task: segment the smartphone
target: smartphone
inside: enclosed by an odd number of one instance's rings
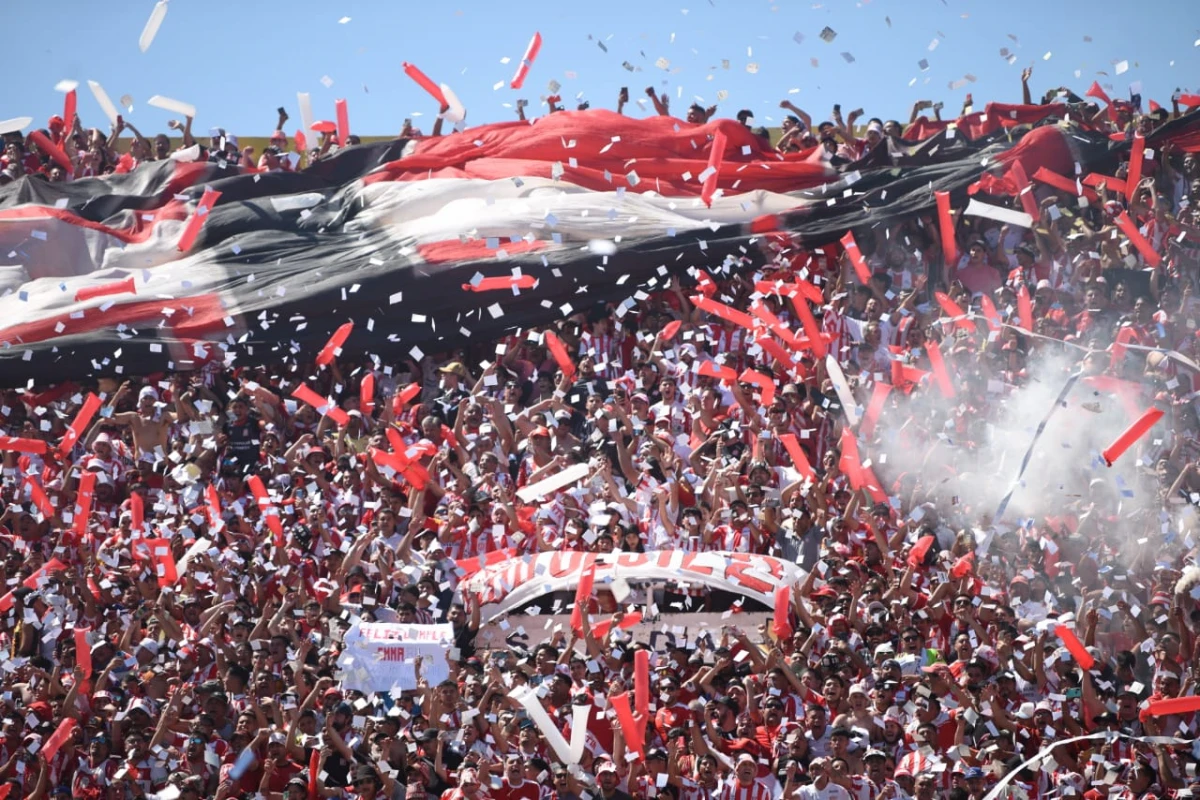
[[[286,113],[284,107],[280,107],[277,109],[277,113],[281,115],[285,115]]]
[[[408,128],[412,126],[411,118],[405,118],[403,125],[404,128]]]
[[[840,109],[840,104],[835,104],[833,107],[833,111],[836,113],[840,113],[841,107]]]

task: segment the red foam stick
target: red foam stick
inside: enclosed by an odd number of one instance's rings
[[[74,165],[64,151],[39,130],[35,130],[30,133],[30,137],[37,144],[38,148],[70,175],[74,175]]]
[[[701,376],[710,377],[723,381],[737,381],[737,372],[730,368],[722,366],[713,361],[702,361],[697,369],[697,374]]]
[[[1126,345],[1136,341],[1137,336],[1134,330],[1128,327],[1123,327],[1118,330],[1112,347],[1110,361],[1110,368],[1116,369],[1124,360],[1127,350]]]
[[[1129,196],[1129,186],[1126,181],[1113,177],[1096,173],[1090,173],[1082,179],[1083,185],[1099,189],[1102,184],[1114,191],[1118,192],[1127,197]]]
[[[22,585],[33,590],[37,590],[43,577],[66,569],[65,565],[55,557],[24,581]],[[13,607],[13,596],[11,591],[0,597],[0,613],[6,613]]]
[[[321,754],[320,749],[314,747],[310,755],[310,760],[308,772],[307,800],[319,800],[319,795],[318,780],[320,769],[320,762]]]
[[[723,131],[718,130],[715,134],[711,146],[705,179],[702,187],[701,198],[707,207],[711,207],[717,186],[720,170],[723,163],[724,152],[727,144],[727,138]]]
[[[823,360],[826,356],[828,350],[827,345],[806,298],[793,296],[791,300],[794,308],[800,318],[803,329],[815,356],[819,360]]]
[[[0,435],[0,451],[7,451],[39,455],[47,453],[47,443],[42,440],[31,439],[4,435]]]
[[[518,277],[514,276],[485,278],[476,284],[462,284],[463,291],[482,292],[501,290],[532,289],[538,281],[531,275],[522,275]]]
[[[774,593],[775,602],[772,629],[777,641],[782,641],[790,638],[794,632],[790,617],[791,594],[790,588],[785,584],[777,587]]]
[[[140,494],[134,492],[130,494],[130,502],[131,524],[132,529],[140,534],[145,533],[144,522],[144,501]]]
[[[1018,326],[1030,332],[1034,331],[1034,323],[1031,298],[1027,286],[1022,283],[1018,288],[1017,296],[1018,314]]]
[[[761,336],[755,339],[755,343],[765,352],[781,363],[788,371],[794,370],[795,365],[790,354],[779,344],[775,340],[768,336]],[[805,342],[806,348],[809,344]]]
[[[1106,104],[1111,105],[1111,101],[1109,97],[1099,84],[1098,81],[1094,81],[1084,95],[1101,100]]]
[[[943,397],[950,398],[955,397],[956,392],[947,370],[940,348],[936,342],[930,340],[925,343],[935,383]]]
[[[750,306],[752,314],[766,324],[773,334],[794,349],[800,349],[800,344],[796,337],[775,315],[763,302],[755,300]]]
[[[542,45],[542,38],[539,32],[535,32],[519,65],[510,84],[510,88],[514,89],[518,89],[522,88],[524,81],[538,54]]]
[[[77,723],[73,717],[67,717],[60,723],[55,731],[45,743],[41,750],[41,754],[47,764],[52,763],[53,758],[61,748],[70,738],[73,734]]]
[[[776,388],[772,379],[755,370],[747,368],[739,377],[740,382],[753,384],[759,387],[762,396],[761,401],[763,405],[768,406],[772,403],[775,398]]]
[[[643,616],[640,611],[635,611],[624,614],[618,626],[618,629],[627,630],[642,622]],[[602,641],[611,629],[612,625],[611,619],[605,619],[596,623],[592,628],[594,636]]]
[[[219,494],[215,485],[209,484],[206,490],[207,511],[208,509],[210,527],[215,527],[222,519],[222,512]]]
[[[194,213],[189,217],[176,248],[181,252],[188,252],[194,244],[207,217],[221,196],[221,192],[207,188],[203,194]]]
[[[163,588],[175,585],[178,579],[177,565],[168,540],[160,539],[150,540],[150,551],[159,587]]]
[[[938,191],[935,195],[940,233],[944,262],[947,267],[951,267],[957,264],[958,254],[954,226],[951,210],[950,196],[948,192]]]
[[[1180,104],[1190,107],[1200,106],[1200,94],[1181,94],[1179,98]]]
[[[855,272],[860,282],[865,285],[869,283],[871,276],[871,271],[864,258],[857,244],[852,231],[847,231],[840,241],[850,259]]]
[[[676,320],[667,324],[662,330],[661,334],[663,341],[672,341],[682,326],[682,321]]]
[[[700,294],[691,298],[692,303],[698,308],[706,312],[749,330],[753,330],[755,326],[751,316]]]
[[[1065,625],[1060,624],[1055,627],[1056,634],[1060,639],[1064,646],[1071,654],[1078,665],[1086,671],[1091,669],[1095,664],[1095,660],[1075,634],[1075,632]]]
[[[623,693],[611,696],[609,702],[617,716],[617,720],[620,725],[626,741],[626,746],[629,751],[637,754],[638,758],[644,758],[645,745],[644,740],[644,728],[639,726],[635,721],[633,713],[630,707],[629,692]]]
[[[857,440],[853,432],[848,428],[844,428],[840,439],[841,453],[839,464],[841,471],[846,474],[853,489],[857,490],[863,487],[864,481],[861,460],[859,456]]]
[[[95,298],[130,293],[136,294],[135,277],[131,276],[123,281],[112,282],[96,286],[82,287],[75,293],[75,302],[84,302]]]
[[[76,627],[73,633],[74,638],[76,663],[82,670],[86,681],[91,678],[93,668],[92,663],[90,647],[88,643],[87,635],[91,629]]]
[[[1129,418],[1135,420],[1142,414],[1137,400],[1141,392],[1140,384],[1106,375],[1096,375],[1083,378],[1083,382],[1091,386],[1098,391],[1115,395]],[[1118,338],[1121,338],[1121,331],[1127,330],[1123,328],[1118,333]]]
[[[635,651],[634,672],[635,709],[640,723],[644,725],[649,718],[650,688],[649,650],[640,649]]]
[[[568,383],[572,383],[576,372],[576,367],[569,354],[565,344],[557,334],[548,330],[545,334],[545,342],[547,347],[559,368],[563,373]]]
[[[74,522],[74,529],[79,539],[84,539],[87,535],[95,487],[97,480],[97,472],[85,472],[80,475],[77,494],[77,507]]]
[[[1102,456],[1109,467],[1132,445],[1148,432],[1163,416],[1163,411],[1157,408],[1153,408],[1147,411],[1124,432],[1107,448],[1102,452]]]
[[[326,120],[320,120],[312,123],[311,128],[314,132],[325,134],[332,134],[336,132],[337,127],[335,122]]]
[[[307,150],[307,139],[303,129],[297,129],[294,135],[294,139],[297,152],[304,154]]]
[[[365,417],[369,417],[373,413],[375,405],[374,399],[375,395],[375,374],[368,372],[363,378],[360,384],[359,403],[360,411]]]
[[[583,617],[587,614],[594,583],[595,566],[593,561],[581,575],[576,590],[574,606],[572,610],[570,623],[573,630],[577,636],[582,638],[584,634],[583,627]],[[593,630],[593,634],[598,638],[602,637]]]
[[[77,94],[75,88],[65,93],[64,100],[63,118],[65,125],[65,131],[70,131],[73,127],[73,122],[77,109]]]
[[[974,553],[969,552],[955,561],[950,571],[950,577],[956,580],[960,580],[971,573],[974,567]]]
[[[992,300],[986,293],[981,296],[981,308],[990,330],[995,331],[1000,329],[1002,324],[1001,318]]]
[[[1159,266],[1162,257],[1154,249],[1152,245],[1141,233],[1125,211],[1122,211],[1115,221],[1118,227],[1142,255],[1148,265],[1153,268]]]
[[[346,146],[350,132],[347,101],[344,99],[337,99],[335,104],[338,144],[342,147]]]
[[[292,397],[311,406],[320,413],[327,415],[339,425],[344,427],[349,421],[348,414],[333,402],[321,396],[305,384],[301,384],[292,392]]]
[[[915,568],[921,566],[925,560],[928,553],[936,540],[935,536],[929,535],[919,539],[916,545],[910,551],[907,564]]]
[[[873,387],[872,395],[860,424],[859,430],[862,435],[868,439],[872,436],[878,419],[881,414],[892,386],[882,381],[876,381]]]
[[[1021,201],[1023,210],[1035,220],[1039,219],[1040,213],[1036,198],[1033,192],[1032,187],[1025,169],[1019,161],[1014,160],[1010,169],[1011,175],[1018,188],[1018,196]]]
[[[260,477],[252,474],[246,481],[265,521],[274,538],[275,546],[283,547],[284,539],[282,523],[278,515],[272,507],[267,491]]]
[[[419,85],[423,89],[433,97],[442,106],[446,105],[446,101],[441,88],[417,67],[410,63],[404,61],[403,66],[404,73]]]
[[[28,489],[32,501],[46,519],[53,518],[55,511],[54,507],[50,502],[48,497],[40,484],[30,476],[26,476],[24,480],[24,484]]]
[[[399,417],[402,412],[404,407],[421,393],[423,387],[418,383],[411,383],[395,395],[393,399],[393,412],[395,416]]]
[[[779,438],[792,460],[793,466],[805,480],[815,481],[816,475],[803,450],[800,446],[795,434],[791,433],[781,434]]]
[[[1082,189],[1081,185],[1074,180],[1058,174],[1045,167],[1039,167],[1035,173],[1033,179],[1075,196],[1084,195],[1092,202],[1099,198],[1094,191]]]
[[[68,456],[76,443],[90,425],[93,418],[100,408],[101,404],[100,398],[93,393],[89,393],[76,417],[68,427],[63,439],[60,443],[58,450],[64,458]]]
[[[1200,695],[1191,695],[1164,699],[1151,702],[1143,713],[1150,717],[1186,714],[1200,710]]]
[[[962,308],[943,292],[935,292],[935,298],[938,304],[946,316],[956,320],[953,327],[969,330],[974,329],[974,324],[969,320],[964,318],[966,315]]]
[[[316,358],[315,363],[319,366],[324,366],[330,364],[337,355],[339,355],[341,350],[353,329],[354,323],[351,321],[342,325],[337,329],[324,346]]]

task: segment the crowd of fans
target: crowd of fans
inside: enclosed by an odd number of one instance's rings
[[[621,316],[601,307],[549,326],[572,353],[565,372],[539,329],[416,361],[345,352],[324,367],[303,358],[259,369],[214,363],[199,372],[7,389],[0,404],[5,434],[51,443],[47,454],[3,451],[2,573],[10,593],[2,617],[0,780],[8,797],[143,798],[325,797],[466,800],[902,800],[978,800],[1010,774],[1010,797],[1187,797],[1196,783],[1195,714],[1147,715],[1150,702],[1192,694],[1200,669],[1194,535],[1179,511],[1198,500],[1196,374],[1164,350],[1197,357],[1197,159],[1166,147],[1147,153],[1140,182],[1127,195],[1099,186],[1097,203],[1037,187],[1039,217],[1030,230],[976,218],[955,218],[960,259],[945,264],[936,215],[914,218],[860,243],[874,276],[862,285],[848,259],[767,238],[767,264],[758,273],[704,280],[698,291],[743,311],[757,300],[800,335],[796,306],[757,282],[818,282],[817,321],[863,407],[879,381],[895,387],[873,435],[860,437],[860,459],[876,454],[882,430],[904,428],[908,448],[971,447],[971,431],[999,405],[988,381],[1019,391],[1041,351],[1068,352],[1088,374],[1123,380],[1139,403],[1170,409],[1168,429],[1138,444],[1142,483],[1126,494],[1102,479],[1059,515],[1003,526],[939,493],[941,474],[894,474],[877,462],[885,499],[849,484],[844,450],[846,422],[823,362],[808,349],[786,362],[767,352],[747,330],[704,312],[677,279]],[[756,553],[786,559],[809,571],[791,601],[792,636],[732,626],[651,654],[653,695],[644,757],[632,757],[607,698],[633,687],[635,651],[650,646],[616,626],[598,639],[592,625],[625,610],[602,585],[579,631],[563,631],[533,650],[476,648],[482,609],[461,584],[465,564],[499,552],[671,550]],[[368,697],[344,689],[336,663],[344,634],[356,619],[453,625],[450,680]],[[116,153],[117,136],[54,118],[46,132],[77,166],[72,176],[18,136],[5,146],[4,177],[60,181],[127,171],[176,149],[166,136],[136,137],[128,153]],[[787,103],[780,150],[822,149],[848,163],[905,132],[897,121],[871,120],[857,138],[859,111],[818,124]],[[562,764],[509,691],[534,685],[554,724],[567,728],[574,704],[590,704],[588,747],[579,764]],[[1085,126],[1108,133],[1149,132],[1173,115],[1122,103],[1103,108],[1056,89]],[[257,161],[221,130],[196,155],[266,169],[294,168],[282,111],[272,148]],[[1032,331],[978,317],[946,324],[934,290],[969,312],[986,299],[1011,323],[1022,286],[1032,297]],[[527,504],[515,492],[578,462],[592,467],[582,482]],[[937,342],[960,398],[952,405],[916,403],[934,392],[927,342]],[[290,398],[300,382],[341,403],[345,426]],[[1114,225],[1126,211],[1163,260],[1152,268]],[[91,391],[104,401],[93,423],[58,452],[69,425]],[[1088,670],[1063,646],[1056,625],[1072,628],[1096,661]],[[780,436],[793,433],[817,475],[804,481]],[[712,607],[706,589],[674,586],[679,608]],[[702,363],[760,373],[768,383],[719,380]],[[374,456],[401,448],[421,470],[395,473]],[[277,537],[251,489],[259,479],[283,525]],[[89,516],[74,518],[86,474],[95,486]],[[700,123],[715,111],[693,106],[686,119]],[[1050,758],[1022,770],[1021,763],[1047,747]]]

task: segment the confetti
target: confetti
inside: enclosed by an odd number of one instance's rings
[[[832,28],[826,26],[819,34],[820,38],[827,43],[831,43],[836,38],[837,34]]]

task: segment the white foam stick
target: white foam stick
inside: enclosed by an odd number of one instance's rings
[[[195,117],[196,113],[196,109],[193,105],[159,95],[154,95],[147,102],[149,105],[187,117]]]
[[[33,122],[33,117],[21,117],[0,121],[0,134],[9,133],[16,133],[21,131]]]
[[[186,567],[194,557],[201,553],[206,552],[213,546],[211,541],[205,538],[199,538],[188,550],[182,559],[177,563],[177,570]]]
[[[139,49],[144,53],[148,50],[165,18],[167,11],[167,0],[159,0],[156,4],[139,38]]]
[[[523,502],[530,502],[567,486],[586,477],[589,473],[590,467],[585,463],[580,463],[567,468],[547,478],[518,490],[517,495]]]
[[[55,84],[55,90],[64,93],[74,90],[78,87],[78,81],[64,79]]]
[[[297,98],[302,125],[302,129],[306,132],[311,131],[311,127],[313,123],[312,109],[310,95],[306,92],[297,92]]]
[[[453,124],[457,124],[461,122],[465,119],[466,112],[460,100],[450,87],[443,83],[439,85],[449,108],[442,116]]]
[[[509,696],[525,709],[528,716],[538,727],[546,742],[563,764],[576,763],[571,760],[571,749],[564,737],[548,715],[537,696],[536,691],[525,687],[519,687],[511,692]]]
[[[577,764],[581,762],[587,742],[588,724],[590,715],[593,711],[593,707],[590,702],[583,705],[573,705],[573,713],[571,725],[570,758],[566,763],[571,764]]]
[[[997,221],[1003,224],[1010,224],[1032,229],[1033,217],[1027,213],[985,203],[971,198],[963,214],[977,216]]]
[[[111,124],[115,126],[117,124],[118,112],[110,99],[101,84],[92,80],[88,80],[88,85],[94,97],[104,113],[109,119]]]
[[[846,414],[847,418],[851,425],[857,425],[859,421],[858,409],[852,392],[841,368],[833,354],[827,354],[826,359],[827,372]]]

